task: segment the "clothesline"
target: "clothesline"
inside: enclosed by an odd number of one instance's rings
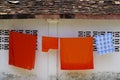
[[[109,34],[101,35],[97,35],[97,36],[93,38],[94,37],[88,37],[70,38],[62,38],[46,36],[42,36],[42,51],[44,52],[48,52],[49,49],[58,49],[58,39],[60,42],[60,55],[61,69],[66,70],[79,70],[88,69],[92,69],[94,68],[93,57],[93,39],[95,38],[96,41],[97,53],[101,55],[104,54],[106,54],[114,52],[114,49],[112,41],[112,35],[110,32]],[[35,53],[37,38],[38,37],[34,35],[30,35],[16,32],[11,31],[10,33],[9,48],[9,64],[12,65],[23,68],[28,69],[30,70],[34,68],[35,58]]]

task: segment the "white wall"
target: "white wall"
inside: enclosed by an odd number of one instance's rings
[[[78,37],[78,31],[88,31],[86,30],[93,31],[95,30],[100,31],[120,31],[120,20],[83,20],[79,19],[63,20],[58,20],[58,22],[54,21],[47,20],[41,19],[24,19],[26,20],[20,19],[12,19],[10,20],[0,20],[0,29],[37,29],[38,31],[38,49],[36,52],[36,60],[35,69],[31,71],[11,66],[8,65],[8,51],[3,51],[5,50],[0,51],[0,72],[10,73],[20,75],[28,75],[32,74],[37,76],[37,79],[35,80],[55,80],[54,75],[55,77],[58,71],[59,73],[59,74],[64,71],[61,71],[59,66],[59,64],[57,68],[57,64],[59,59],[59,51],[51,50],[48,52],[49,54],[41,52],[41,37],[44,35],[50,36],[67,37]],[[120,72],[120,53],[118,52],[114,54],[102,55],[104,56],[97,55],[94,51],[94,61],[95,69],[93,70],[87,70],[90,72],[106,71],[119,72]]]

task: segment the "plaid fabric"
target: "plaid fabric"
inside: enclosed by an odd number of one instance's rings
[[[112,33],[109,33],[104,35],[99,35],[95,36],[96,45],[97,49],[97,53],[101,55],[104,54],[111,53],[115,51],[113,44],[113,43],[112,39],[113,41],[112,36],[113,38]]]

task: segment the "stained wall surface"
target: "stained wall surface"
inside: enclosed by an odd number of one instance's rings
[[[75,77],[73,76],[77,75],[77,79],[81,74],[78,73],[92,73],[96,76],[94,73],[98,73],[98,75],[102,73],[112,76],[112,74],[119,75],[116,73],[120,73],[120,52],[118,51],[112,54],[102,55],[97,55],[96,51],[94,51],[94,67],[96,67],[92,70],[70,71],[66,71],[60,70],[59,50],[49,50],[49,52],[47,53],[41,51],[41,38],[43,35],[48,36],[68,37],[78,37],[79,35],[79,31],[105,31],[105,32],[109,31],[116,32],[120,32],[120,20],[89,20],[83,19],[85,20],[80,19],[68,20],[63,19],[59,20],[55,20],[47,19],[49,20],[41,19],[13,19],[9,20],[0,20],[0,30],[13,30],[11,29],[18,30],[38,30],[38,34],[37,45],[38,49],[36,51],[36,56],[35,69],[31,70],[31,71],[23,69],[8,65],[8,50],[0,50],[0,80],[6,79],[7,80],[23,80],[21,79],[32,80],[56,80],[56,76],[57,77],[61,80],[66,80],[66,79],[70,80],[74,80]],[[120,43],[120,37],[117,37],[117,40],[118,38]],[[0,35],[0,37],[4,37],[4,35]],[[4,42],[0,42],[0,44],[4,44]],[[70,76],[66,76],[67,73]],[[91,78],[87,79],[89,80]],[[72,76],[74,77],[69,77]],[[119,46],[118,44],[117,46]],[[116,77],[115,75],[114,77]],[[120,33],[119,34],[120,36]]]

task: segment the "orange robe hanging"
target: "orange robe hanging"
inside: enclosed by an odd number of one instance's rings
[[[87,37],[83,38],[60,38],[60,53],[61,69],[64,70],[81,70],[88,69],[92,69],[94,68],[93,63],[93,38],[91,37]]]
[[[42,51],[44,52],[48,52],[49,49],[58,49],[58,38],[56,37],[51,37],[43,36],[42,39]]]
[[[23,68],[28,69],[30,70],[34,68],[35,60],[35,56],[36,44],[37,36],[33,35],[31,35],[15,32],[10,32],[9,43],[9,64],[12,65]]]

